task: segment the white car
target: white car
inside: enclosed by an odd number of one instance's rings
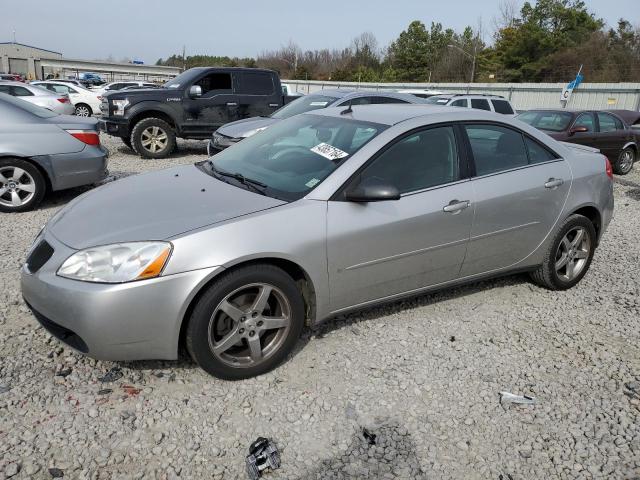
[[[499,95],[471,94],[443,94],[441,95],[433,96],[427,99],[426,103],[443,106],[449,106],[484,110],[511,116],[516,116],[515,110],[508,100]]]
[[[4,93],[18,98],[61,115],[73,115],[75,110],[68,95],[52,92],[39,86],[12,81],[0,81],[0,93]]]
[[[405,89],[403,90],[398,90],[398,93],[404,93],[413,95],[420,98],[428,98],[434,96],[441,95],[445,92],[435,90],[425,89]]]
[[[89,117],[95,114],[101,114],[100,107],[102,97],[95,92],[85,88],[63,82],[59,82],[52,80],[47,81],[39,81],[31,82],[31,85],[36,85],[56,93],[68,95],[75,110],[75,115],[85,117]]]
[[[103,95],[111,92],[120,90],[127,87],[152,88],[157,88],[157,85],[153,83],[145,81],[118,81],[114,82],[111,82],[91,90],[101,95]]]

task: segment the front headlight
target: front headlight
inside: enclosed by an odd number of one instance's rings
[[[59,276],[71,279],[91,282],[106,283],[120,283],[157,277],[160,275],[171,253],[172,245],[167,242],[131,242],[90,248],[77,252],[67,259],[57,271]]]
[[[118,115],[123,116],[125,108],[129,105],[129,100],[127,99],[115,99],[111,101],[114,107],[113,114],[114,115]]]

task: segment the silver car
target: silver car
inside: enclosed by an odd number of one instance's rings
[[[302,113],[320,109],[345,105],[401,104],[414,103],[424,103],[424,100],[413,95],[395,92],[368,91],[341,89],[332,90],[328,89],[320,92],[301,97],[289,103],[268,116],[246,118],[225,124],[213,134],[208,146],[208,155],[213,155],[226,148],[267,128],[280,121]]]
[[[61,115],[73,115],[75,112],[75,108],[71,102],[68,95],[55,93],[38,86],[19,82],[9,81],[0,81],[0,92],[11,96],[18,97],[23,100]]]
[[[21,212],[36,208],[47,192],[60,190],[95,183],[107,177],[107,150],[100,145],[100,139],[97,127],[97,120],[57,114],[8,95],[0,93],[0,212]]]
[[[536,282],[555,291],[575,286],[587,272],[597,246],[613,214],[612,174],[607,159],[593,149],[563,144],[510,117],[477,110],[413,105],[377,105],[323,109],[289,118],[203,162],[127,178],[108,184],[78,198],[52,218],[37,237],[21,272],[23,296],[39,321],[57,338],[92,357],[112,360],[175,359],[182,340],[195,361],[210,374],[227,379],[247,378],[271,370],[291,352],[304,326],[318,323],[346,311],[450,286],[519,271],[529,271]]]

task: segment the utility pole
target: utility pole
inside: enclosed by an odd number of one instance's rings
[[[186,47],[184,44],[183,46],[182,58],[183,62],[183,71],[187,70],[186,69]]]
[[[456,49],[461,52],[465,55],[472,59],[472,65],[470,83],[473,83],[475,78],[475,73],[477,53],[478,43],[476,38],[474,45],[473,54],[468,52],[461,47],[455,44],[450,44],[446,47]]]

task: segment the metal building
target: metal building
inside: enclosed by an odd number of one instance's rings
[[[61,53],[13,42],[0,42],[0,71],[4,73],[14,73],[23,75],[24,77],[33,79],[42,78],[42,70],[41,63],[43,59],[62,59]]]

